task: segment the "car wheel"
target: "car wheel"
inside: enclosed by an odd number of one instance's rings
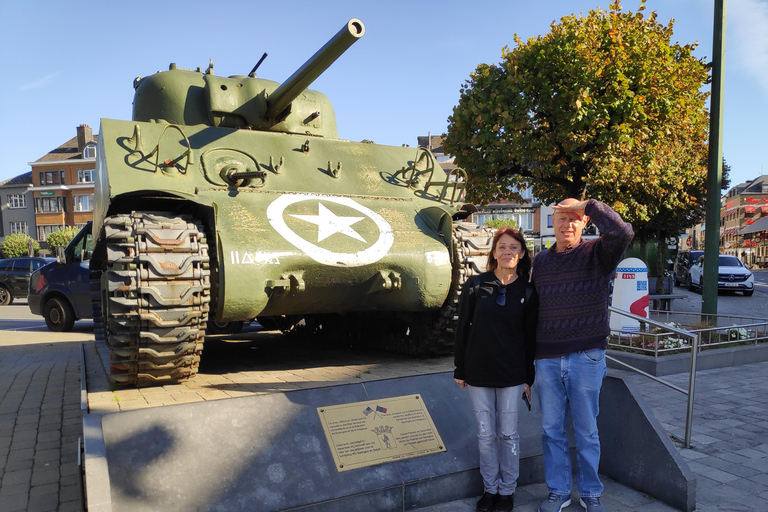
[[[71,330],[74,324],[75,318],[73,310],[71,306],[65,299],[57,298],[53,298],[46,302],[44,310],[44,318],[47,326],[51,331],[58,332],[67,332]]]
[[[753,295],[754,291],[755,290],[752,290],[748,291],[744,291],[743,294],[746,297],[751,297]]]
[[[10,305],[13,301],[13,297],[9,290],[3,286],[0,285],[0,305]]]
[[[694,288],[690,274],[686,277],[686,286],[689,291],[694,291]]]

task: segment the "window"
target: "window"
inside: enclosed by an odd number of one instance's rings
[[[39,173],[40,181],[40,185],[54,185],[65,184],[65,172],[62,170],[55,170],[53,171],[42,171]]]
[[[10,225],[10,234],[28,234],[28,229],[26,221],[14,221],[9,223]]]
[[[37,227],[37,239],[40,241],[45,241],[48,235],[63,228],[63,225],[41,225]]]
[[[548,228],[552,228],[553,226],[553,222],[552,218],[553,216],[554,215],[551,214],[547,215],[547,226]]]
[[[93,211],[93,194],[89,195],[74,195],[73,198],[74,207],[74,211],[78,212],[89,211]]]
[[[95,169],[77,169],[77,183],[94,183],[94,175]]]
[[[7,202],[9,208],[26,208],[26,194],[9,194],[7,197],[8,201]]]
[[[60,196],[53,196],[49,197],[35,197],[35,213],[61,213],[66,211],[66,201],[64,197]]]
[[[83,158],[95,158],[96,156],[96,146],[91,144],[91,145],[86,146],[83,151]]]

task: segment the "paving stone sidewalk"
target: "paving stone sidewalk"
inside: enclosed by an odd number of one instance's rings
[[[78,442],[82,435],[82,418],[80,402],[81,360],[81,343],[77,341],[50,343],[34,343],[34,333],[25,333],[24,344],[4,344],[2,340],[10,334],[0,331],[0,508],[3,512],[32,511],[46,512],[50,511],[71,512],[83,510],[82,484],[78,462]]]

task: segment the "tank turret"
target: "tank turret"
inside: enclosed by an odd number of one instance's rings
[[[325,95],[306,88],[365,33],[364,25],[360,20],[352,19],[313,56],[282,84],[252,76],[216,77],[211,63],[205,72],[181,69],[171,63],[168,71],[135,80],[133,119],[137,121],[160,121],[172,124],[190,125],[205,124],[210,126],[254,129],[307,134],[332,138],[338,138],[335,117],[331,103]]]

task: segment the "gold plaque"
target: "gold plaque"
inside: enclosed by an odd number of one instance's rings
[[[446,451],[442,441],[419,394],[411,395],[318,408],[318,413],[338,471],[344,471]]]

